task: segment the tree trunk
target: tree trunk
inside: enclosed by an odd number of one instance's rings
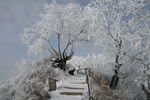
[[[113,76],[109,87],[112,89],[116,89],[117,85],[119,81],[119,78],[117,74],[114,74]]]
[[[119,71],[119,70],[122,65],[119,61],[121,52],[122,40],[118,41],[117,41],[116,47],[117,49],[117,53],[115,58],[115,62],[114,75],[112,77],[109,87],[112,89],[116,89],[117,86],[119,81],[119,75],[118,77]]]

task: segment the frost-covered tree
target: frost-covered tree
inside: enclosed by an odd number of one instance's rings
[[[109,86],[112,88],[116,88],[119,78],[119,74],[121,69],[127,69],[132,58],[135,59],[140,55],[141,55],[140,59],[143,59],[144,55],[150,50],[150,46],[149,19],[148,11],[143,13],[143,10],[145,6],[148,1],[142,0],[120,0],[122,1],[114,0],[96,0],[90,4],[88,8],[90,8],[93,13],[94,16],[92,18],[88,18],[91,20],[92,32],[97,41],[95,43],[100,44],[105,48],[105,52],[109,53],[114,61],[113,66],[114,74],[112,80],[112,84]],[[130,67],[136,67],[138,66],[133,64],[131,65],[130,63]],[[150,56],[146,54],[146,59],[148,60]],[[141,45],[144,44],[144,47]],[[149,71],[148,68],[147,71]]]
[[[74,53],[74,49],[81,44],[89,40],[87,33],[88,35],[90,29],[88,20],[84,16],[84,9],[77,4],[73,4],[61,5],[54,2],[45,6],[45,10],[43,14],[40,16],[42,16],[40,21],[36,22],[31,28],[25,29],[25,31],[23,36],[23,40],[26,45],[27,43],[28,50],[36,55],[40,55],[38,54],[41,53],[49,52],[49,54],[55,59],[51,59],[54,61],[54,66],[57,67],[58,67],[65,71],[66,69],[66,61],[71,59]],[[53,37],[54,35],[52,34],[56,34],[57,36],[57,40],[52,42],[50,39],[55,38]]]

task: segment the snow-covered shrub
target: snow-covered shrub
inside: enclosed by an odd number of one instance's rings
[[[0,100],[47,100],[51,97],[50,96],[47,90],[45,90],[46,83],[45,83],[49,76],[50,77],[56,77],[55,69],[51,67],[51,62],[49,57],[47,58],[45,58],[40,61],[37,61],[32,64],[30,64],[22,65],[27,67],[25,71],[24,71],[19,75],[14,78],[10,79],[9,80],[0,82]]]
[[[97,89],[96,89],[92,92],[93,94],[94,99],[97,100],[126,100],[128,99],[124,99],[120,96],[122,95],[118,95],[120,94],[118,93],[122,91],[117,91],[109,89],[109,87],[103,87],[105,86],[101,87],[97,87]]]

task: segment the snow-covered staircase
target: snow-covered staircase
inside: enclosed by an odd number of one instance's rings
[[[55,91],[51,91],[50,93],[51,97],[50,100],[81,100],[83,95],[83,93],[87,91],[86,79],[85,75],[81,75],[77,76],[72,76],[66,77],[68,78],[57,82],[57,89]]]

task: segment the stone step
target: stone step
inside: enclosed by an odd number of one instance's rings
[[[60,92],[61,95],[82,95],[82,92]]]
[[[86,82],[69,82],[72,84],[86,84]]]
[[[74,87],[65,87],[63,88],[69,89],[73,89],[84,90],[84,88],[80,88]]]

